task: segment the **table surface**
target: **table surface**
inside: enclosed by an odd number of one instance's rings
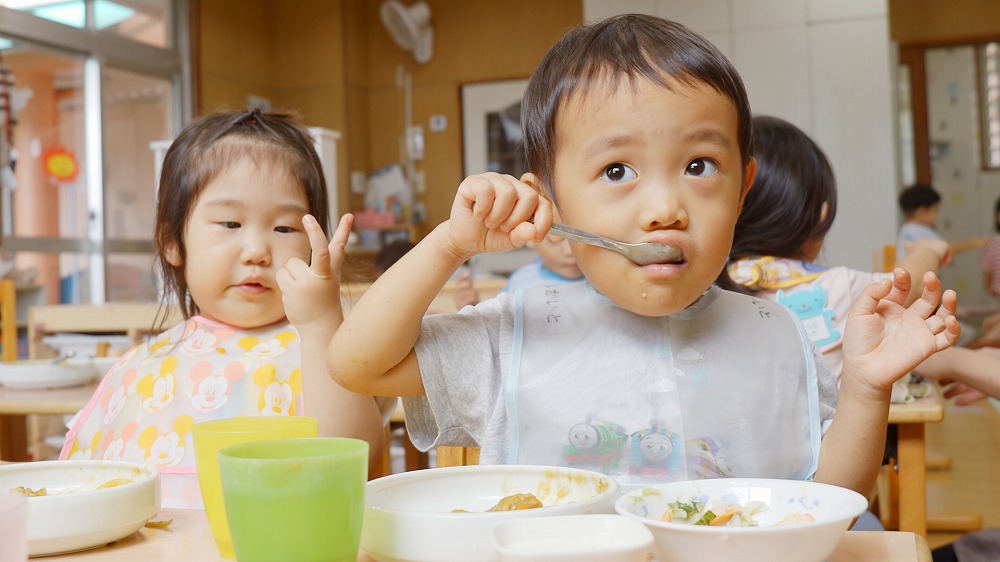
[[[944,417],[944,406],[940,391],[935,383],[926,383],[927,393],[923,396],[909,403],[898,403],[890,404],[888,420],[889,423],[921,423],[941,421]]]
[[[156,561],[192,560],[203,561],[224,560],[219,557],[203,511],[167,509],[160,512],[153,520],[173,520],[165,529],[144,528],[129,537],[107,546],[82,552],[46,557],[45,561],[133,562],[137,560]],[[882,562],[888,560],[895,562],[930,562],[931,558],[927,545],[923,538],[912,533],[900,532],[865,532],[860,531],[846,533],[828,562]],[[360,553],[358,562],[372,562],[366,554]]]
[[[97,387],[97,381],[93,383],[76,387],[45,389],[12,389],[0,386],[0,414],[15,415],[38,414],[74,414],[85,406]]]

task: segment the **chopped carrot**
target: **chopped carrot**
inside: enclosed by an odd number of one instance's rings
[[[709,524],[711,526],[720,526],[726,524],[732,517],[736,512],[731,510],[730,510],[714,518]]]
[[[661,521],[668,522],[672,521],[672,516],[671,511],[667,510],[661,516]]]

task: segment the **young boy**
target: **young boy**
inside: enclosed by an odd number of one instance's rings
[[[899,197],[899,206],[904,215],[905,222],[900,227],[897,244],[897,260],[902,259],[906,254],[908,245],[919,240],[945,240],[935,229],[941,198],[937,191],[931,186],[924,184],[915,184],[902,191]],[[989,237],[981,236],[958,242],[949,243],[952,255],[971,250],[982,249],[986,244]]]
[[[583,276],[568,240],[551,236],[547,236],[537,244],[530,240],[526,245],[534,247],[538,254],[537,258],[513,271],[502,291],[511,292],[540,285],[562,284],[582,280]],[[480,303],[479,295],[469,273],[463,273],[457,280],[458,286],[454,298],[457,309]]]
[[[904,309],[910,281],[905,271],[868,289],[851,316],[839,402],[835,380],[789,311],[780,305],[719,289],[712,284],[725,267],[741,202],[754,176],[749,105],[741,79],[725,57],[708,42],[678,24],[649,16],[625,14],[570,31],[551,48],[530,79],[521,110],[529,168],[535,172],[518,179],[491,173],[468,177],[459,187],[450,216],[382,277],[362,297],[331,342],[327,362],[335,379],[354,392],[403,396],[410,435],[421,450],[442,444],[482,446],[480,462],[574,466],[604,471],[628,489],[646,483],[716,476],[811,478],[869,493],[882,457],[891,383],[933,352],[948,347],[958,337],[954,292],[947,292],[936,314],[941,284],[928,274],[922,298]],[[509,250],[544,237],[555,217],[565,224],[628,242],[656,242],[674,245],[684,253],[678,261],[638,266],[615,252],[574,243],[574,252],[586,281],[506,293],[456,314],[424,317],[424,311],[455,269],[476,252]]]

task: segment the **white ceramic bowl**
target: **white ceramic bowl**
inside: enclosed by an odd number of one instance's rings
[[[92,382],[98,375],[97,368],[91,358],[71,358],[57,363],[52,363],[52,359],[27,360],[4,362],[0,362],[0,386],[15,389],[33,389],[56,388],[78,386]]]
[[[653,553],[660,562],[703,560],[738,560],[742,562],[770,562],[777,559],[792,560],[799,562],[821,562],[834,550],[851,521],[866,509],[868,502],[863,496],[849,489],[808,481],[765,479],[710,479],[663,484],[635,490],[621,497],[615,505],[617,513],[639,520],[648,526],[654,535]],[[746,527],[693,525],[679,522],[662,522],[661,517],[670,502],[688,502],[694,499],[706,502],[711,506],[717,502],[745,504],[750,501],[762,501],[768,509],[753,516],[758,526]],[[795,517],[808,514],[814,521],[780,524],[788,516]]]
[[[494,529],[495,544],[500,562],[647,562],[653,540],[652,534],[646,526],[634,519],[616,515],[592,514],[509,520],[498,524]]]
[[[595,472],[559,467],[509,465],[505,466],[478,465],[412,471],[380,478],[367,483],[365,517],[360,547],[378,562],[495,562],[498,556],[493,543],[493,528],[499,523],[513,519],[593,513],[614,513],[614,501],[621,495],[616,480]],[[516,493],[534,493],[545,507],[507,512],[485,512],[502,498]],[[463,509],[470,513],[452,513],[456,509]]]
[[[31,556],[56,554],[93,548],[121,539],[140,529],[160,508],[159,471],[139,463],[116,461],[81,460],[77,461],[45,461],[0,465],[0,489],[7,490],[22,487],[37,491],[44,487],[47,495],[28,498],[28,551]],[[99,488],[119,478],[125,481],[111,487]]]

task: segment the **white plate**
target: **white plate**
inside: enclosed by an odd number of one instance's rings
[[[16,463],[0,466],[0,490],[8,490],[21,486],[35,490],[45,487],[48,495],[28,498],[28,551],[30,556],[50,555],[94,548],[127,537],[144,526],[148,519],[160,510],[159,472],[155,469],[134,462],[89,460],[85,461],[47,461]],[[98,487],[114,479],[127,479],[127,483],[105,488]]]
[[[39,389],[71,387],[84,385],[93,381],[98,375],[97,368],[92,359],[69,359],[58,364],[52,364],[50,359],[37,360],[0,362],[0,386],[12,389]]]

